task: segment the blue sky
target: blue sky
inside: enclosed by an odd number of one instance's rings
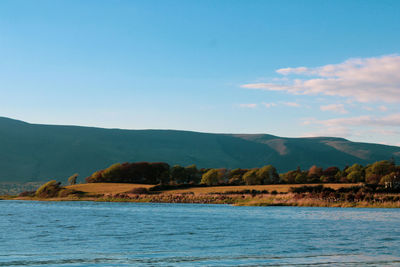
[[[308,136],[339,136],[355,141],[373,142],[400,145],[400,1],[214,1],[36,1],[2,0],[0,6],[0,115],[35,123],[83,125],[113,128],[142,129],[176,129],[226,133],[266,133],[289,137]]]

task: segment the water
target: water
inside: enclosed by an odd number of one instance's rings
[[[400,210],[394,209],[311,208],[289,207],[236,207],[225,205],[127,203],[66,202],[0,201],[0,266],[241,266],[297,265],[348,266],[400,266]]]

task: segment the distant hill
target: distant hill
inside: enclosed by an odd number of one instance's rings
[[[74,173],[79,173],[81,178],[89,175],[99,169],[103,169],[116,162],[124,162],[147,161],[154,162],[163,161],[172,165],[179,164],[184,166],[194,164],[200,167],[250,168],[271,164],[275,166],[279,172],[284,172],[300,166],[304,169],[314,165],[325,167],[332,166],[342,167],[355,163],[366,164],[381,160],[394,158],[400,161],[400,147],[363,143],[351,142],[345,139],[328,137],[310,138],[284,138],[266,134],[218,134],[171,130],[133,130],[107,129],[87,127],[47,125],[32,124],[7,118],[0,117],[0,182],[17,182],[40,181],[52,179],[64,180]]]

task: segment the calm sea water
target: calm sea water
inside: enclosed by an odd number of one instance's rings
[[[239,266],[297,265],[302,266],[314,265],[355,266],[365,265],[374,266],[400,266],[400,209],[359,209],[279,207],[237,207],[222,205],[165,204],[131,203],[54,202],[0,201],[0,266]]]

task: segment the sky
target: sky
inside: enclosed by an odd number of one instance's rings
[[[155,1],[47,0],[1,0],[0,5],[0,115],[33,123],[92,126],[110,128],[137,129],[173,129],[220,133],[264,133],[288,137],[334,136],[346,138],[353,141],[380,143],[400,146],[400,1],[369,0],[302,1],[208,0],[188,1]]]

